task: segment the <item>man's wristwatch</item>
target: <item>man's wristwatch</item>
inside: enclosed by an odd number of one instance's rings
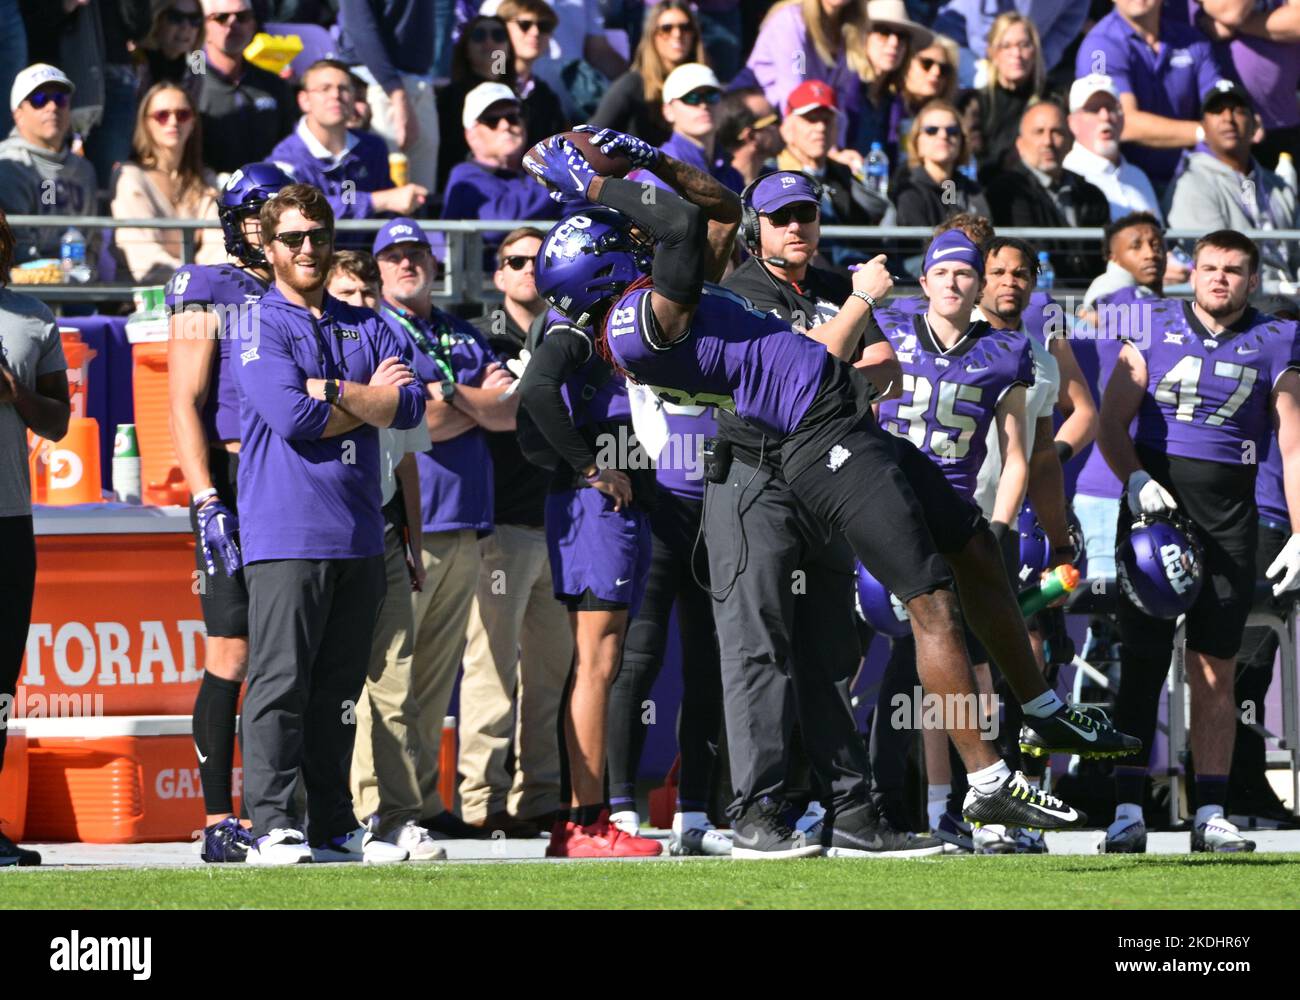
[[[341,389],[339,380],[335,379],[327,379],[324,383],[324,398],[327,403],[332,404],[336,404],[341,396]]]
[[[440,383],[441,398],[443,402],[450,403],[456,394],[457,388],[457,384],[454,380],[448,379],[443,379]]]
[[[861,290],[855,290],[851,293],[851,297],[856,297],[862,300],[869,307],[873,309],[877,307],[877,301],[873,296],[866,292]]]

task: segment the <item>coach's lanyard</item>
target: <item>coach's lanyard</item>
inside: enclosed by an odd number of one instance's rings
[[[450,362],[452,346],[452,338],[450,329],[444,322],[438,321],[435,326],[436,340],[430,337],[419,325],[412,322],[398,311],[385,306],[385,310],[399,322],[420,350],[436,364],[441,372],[445,381],[455,381],[455,374]]]

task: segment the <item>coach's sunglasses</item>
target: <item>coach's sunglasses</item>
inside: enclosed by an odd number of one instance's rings
[[[775,227],[783,228],[789,225],[792,219],[804,225],[810,224],[818,220],[819,212],[819,206],[811,202],[801,202],[789,205],[770,213],[763,213]]]
[[[528,264],[534,261],[534,257],[526,255],[510,255],[502,258],[502,265],[516,271],[520,271]]]
[[[68,108],[70,101],[70,94],[66,91],[38,91],[30,95],[27,100],[34,109],[41,109],[51,102],[61,109]]]
[[[323,227],[310,230],[285,232],[276,234],[273,239],[282,244],[292,251],[296,251],[300,249],[305,241],[309,241],[314,248],[327,248],[333,243],[333,233],[331,229]]]

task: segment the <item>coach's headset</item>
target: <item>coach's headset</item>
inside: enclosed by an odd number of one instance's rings
[[[784,258],[778,257],[763,258],[760,254],[761,236],[759,213],[753,206],[753,193],[758,184],[770,177],[780,174],[795,174],[804,178],[810,185],[820,211],[820,206],[824,196],[824,186],[817,178],[805,172],[786,170],[775,170],[761,175],[745,187],[741,193],[741,216],[740,231],[746,250],[758,260],[778,266],[784,266],[788,263]]]

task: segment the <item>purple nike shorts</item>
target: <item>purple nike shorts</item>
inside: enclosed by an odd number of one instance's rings
[[[555,596],[560,600],[580,598],[588,589],[598,599],[628,607],[630,616],[635,617],[643,595],[652,553],[652,536],[648,516],[634,504],[615,513],[612,499],[594,488],[584,488],[566,492],[548,494],[545,506],[545,528]]]

